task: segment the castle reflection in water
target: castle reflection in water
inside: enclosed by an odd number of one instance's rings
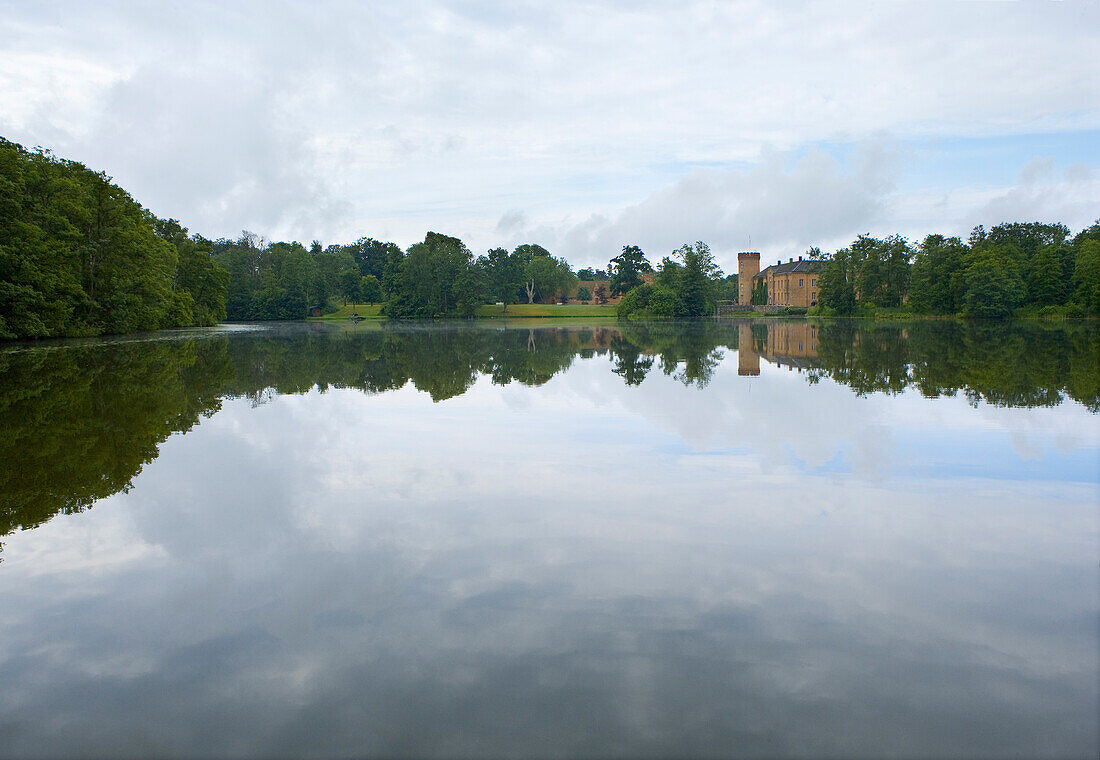
[[[738,326],[738,374],[744,376],[755,376],[760,374],[760,362],[761,356],[770,363],[798,370],[811,368],[813,364],[809,361],[817,358],[818,325],[803,322],[795,323],[769,321],[765,322],[741,322]]]

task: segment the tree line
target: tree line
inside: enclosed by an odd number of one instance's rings
[[[522,244],[511,251],[497,247],[476,258],[461,239],[433,232],[404,251],[395,244],[364,237],[352,244],[323,246],[316,240],[308,250],[300,243],[269,243],[246,230],[238,240],[221,239],[212,243],[213,259],[229,273],[227,317],[238,320],[297,319],[313,308],[323,309],[331,300],[356,303],[382,303],[385,314],[393,318],[469,318],[484,303],[510,304],[577,300],[604,303],[617,296],[628,296],[619,310],[620,315],[671,316],[697,316],[712,312],[714,302],[736,292],[736,275],[725,278],[705,243],[684,246],[654,268],[639,247],[631,245],[609,261],[606,270],[587,268],[574,272],[569,263],[536,243]]]
[[[616,309],[619,317],[694,318],[713,313],[717,301],[736,299],[737,275],[723,275],[706,243],[685,244],[653,266],[639,246],[627,245],[602,269],[573,270],[567,261],[534,242],[475,256],[460,239],[433,232],[407,249],[365,236],[350,244],[271,242],[245,230],[239,238],[212,241],[190,232],[174,219],[158,219],[102,172],[0,138],[0,339],[90,335],[211,324],[224,320],[297,320],[316,310],[335,310],[337,302],[380,303],[391,318],[470,318],[481,304],[543,303],[576,300],[603,303],[622,295]],[[968,241],[932,234],[917,246],[898,236],[878,239],[865,235],[830,256],[812,248],[809,255],[821,266],[819,312],[848,316],[870,308],[905,306],[921,313],[997,317],[1019,312],[1071,316],[1100,315],[1100,222],[1074,236],[1061,224],[1005,223],[988,230],[976,227]]]
[[[1064,224],[1003,223],[986,231],[982,225],[974,228],[968,240],[932,234],[916,245],[897,235],[882,239],[861,235],[849,246],[827,256],[817,249],[810,249],[809,258],[820,262],[819,290],[820,314],[852,315],[868,308],[905,306],[920,314],[957,314],[973,317],[1005,317],[1014,314],[1065,316],[1100,316],[1100,221],[1073,236]]]

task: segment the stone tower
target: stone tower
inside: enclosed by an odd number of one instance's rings
[[[753,284],[753,278],[760,272],[760,252],[739,252],[738,257],[738,304],[747,305],[751,303]]]

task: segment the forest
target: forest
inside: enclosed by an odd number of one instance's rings
[[[390,318],[467,318],[485,303],[527,303],[606,302],[621,295],[615,314],[623,318],[695,318],[713,313],[717,302],[736,300],[737,274],[724,275],[706,243],[686,244],[653,265],[639,246],[625,244],[604,269],[573,270],[568,262],[533,242],[476,256],[460,239],[434,232],[407,248],[365,236],[349,244],[271,242],[246,230],[236,239],[210,240],[145,209],[107,175],[40,149],[30,150],[0,137],[0,338],[39,338],[126,333],[164,328],[213,325],[222,320],[295,320],[336,310],[339,303],[379,303]],[[864,235],[836,253],[808,252],[821,266],[820,304],[811,313],[856,316],[883,308],[974,317],[1039,316],[1075,317],[1100,315],[1100,222],[1073,236],[1065,225],[1033,222],[975,228],[968,241],[930,234],[918,246],[897,235],[881,239]]]
[[[37,338],[122,333],[163,328],[215,324],[225,318],[227,272],[211,258],[211,245],[200,237],[191,235],[175,221],[157,219],[102,172],[95,172],[76,162],[58,159],[47,151],[30,151],[0,137],[0,338]]]
[[[1009,315],[1078,317],[1100,315],[1100,221],[1074,236],[1064,224],[1002,223],[987,231],[979,225],[965,242],[958,238],[932,234],[915,246],[900,235],[879,239],[864,235],[830,256],[811,248],[809,257],[820,261],[820,315],[857,315],[866,309],[904,307],[916,313],[1003,319]]]

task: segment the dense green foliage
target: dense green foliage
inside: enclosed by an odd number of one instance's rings
[[[616,307],[619,317],[666,317],[697,318],[714,312],[715,303],[728,292],[729,282],[717,265],[707,245],[700,241],[693,245],[686,244],[661,261],[651,284],[643,282],[629,290]],[[732,287],[736,289],[735,279]]]
[[[588,267],[577,270],[576,274],[579,280],[586,281],[609,281],[609,276],[607,272],[601,269],[593,269]]]
[[[531,244],[518,246],[513,255],[522,266],[522,284],[528,303],[534,303],[536,299],[549,303],[568,294],[578,279],[564,258],[553,258],[548,251],[540,246]]]
[[[893,307],[902,304],[908,292],[910,262],[913,254],[911,244],[896,235],[882,240],[862,235],[851,245],[826,258],[819,280],[821,304],[841,314],[851,314],[858,303],[873,306]]]
[[[354,266],[348,253],[338,250],[320,251],[317,245],[311,254],[299,243],[268,243],[252,233],[244,232],[237,241],[218,240],[214,245],[214,257],[229,273],[227,317],[233,320],[303,319],[311,306],[324,304],[328,297],[340,293],[341,273]]]
[[[210,243],[191,236],[174,221],[159,221],[102,173],[94,172],[77,162],[58,159],[45,150],[30,151],[0,137],[0,337],[12,338],[119,333],[212,323],[224,316],[224,273],[209,260]]]
[[[1064,224],[1004,223],[986,232],[982,226],[975,228],[967,244],[955,237],[928,235],[915,250],[906,240],[895,236],[881,240],[861,235],[852,245],[822,258],[824,267],[820,276],[820,303],[826,313],[853,314],[865,307],[897,307],[906,304],[920,314],[956,314],[975,317],[1006,317],[1016,313],[1069,316],[1078,315],[1100,315],[1100,307],[1094,295],[1100,288],[1100,271],[1090,263],[1094,258],[1093,246],[1100,242],[1100,223],[1072,237]]]
[[[610,292],[612,296],[621,295],[642,284],[642,275],[654,271],[641,248],[634,245],[623,246],[622,253],[611,259],[609,264],[610,278]]]
[[[766,278],[760,278],[753,285],[750,301],[751,305],[765,305],[768,303],[767,282]]]
[[[423,243],[414,244],[404,256],[387,272],[385,287],[390,296],[387,305],[388,315],[397,318],[470,317],[482,301],[485,288],[483,274],[474,266],[473,255],[459,239],[429,231]]]
[[[176,248],[178,258],[173,287],[176,296],[175,307],[182,310],[176,324],[185,325],[212,326],[227,318],[227,288],[229,280],[228,272],[213,260],[212,255],[213,244],[200,236],[189,236],[188,231],[175,220],[155,220],[157,234]]]

